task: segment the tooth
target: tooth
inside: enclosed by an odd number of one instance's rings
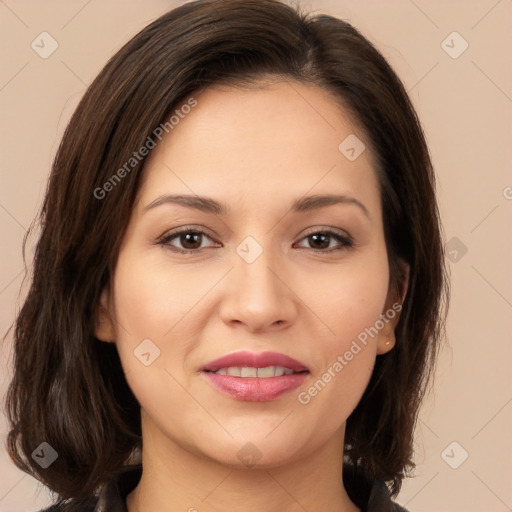
[[[240,376],[243,377],[257,377],[257,373],[258,369],[253,367],[242,367],[240,370]]]
[[[284,367],[278,366],[275,367],[275,372],[274,376],[282,376],[284,373]]]
[[[222,368],[214,372],[219,375],[226,375],[247,378],[264,378],[277,377],[285,375],[290,375],[295,372],[291,369],[280,366],[270,366],[262,368],[248,367],[232,367]]]
[[[274,377],[275,371],[275,367],[273,366],[269,366],[271,367],[259,368],[257,370],[257,375],[259,378]]]

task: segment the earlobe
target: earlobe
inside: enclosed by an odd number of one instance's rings
[[[96,308],[95,317],[95,336],[100,340],[106,342],[115,342],[115,333],[114,324],[111,317],[109,305],[109,297],[108,290],[105,288],[102,293],[98,304]]]
[[[377,354],[380,355],[384,354],[390,351],[394,348],[396,341],[395,334],[393,328],[389,334],[380,336],[377,343]]]
[[[392,350],[396,343],[395,329],[399,319],[401,310],[407,293],[409,281],[410,269],[409,264],[400,259],[399,264],[401,273],[398,294],[399,295],[398,300],[394,302],[390,309],[391,300],[397,297],[390,289],[390,294],[395,295],[395,297],[388,296],[386,303],[387,309],[383,313],[384,316],[388,316],[387,321],[379,335],[377,343],[377,354],[379,355],[384,354]],[[397,303],[401,306],[397,311],[396,309]],[[394,315],[391,317],[391,312]]]
[[[395,329],[400,315],[399,314],[401,307],[397,309],[398,303],[394,302],[392,307],[388,307],[388,300],[387,303],[387,308],[381,315],[382,328],[379,333],[377,339],[377,354],[379,355],[384,354],[392,350],[396,344]]]

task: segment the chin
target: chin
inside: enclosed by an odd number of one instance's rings
[[[267,437],[268,433],[251,429],[255,432],[246,431],[244,435],[236,436],[232,439],[224,438],[218,441],[211,439],[205,447],[198,446],[198,448],[205,456],[218,463],[234,469],[267,469],[281,466],[299,458],[302,452],[307,451],[298,438],[289,432],[273,432]],[[216,450],[211,450],[213,445]]]

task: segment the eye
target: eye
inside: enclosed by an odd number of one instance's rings
[[[166,234],[158,241],[158,244],[169,247],[173,251],[184,253],[193,253],[205,248],[202,243],[205,238],[212,240],[210,236],[205,232],[199,229],[185,228],[175,232]],[[177,247],[171,243],[175,238],[182,247]]]
[[[331,252],[353,247],[354,243],[351,237],[337,233],[331,230],[323,230],[308,234],[307,236],[302,239],[308,241],[313,244],[313,247],[309,247],[316,252]],[[330,243],[333,242],[338,242],[338,245],[333,247]]]
[[[190,228],[186,227],[178,231],[166,234],[156,242],[160,245],[168,247],[174,252],[187,253],[195,253],[212,246],[203,246],[202,242],[206,239],[213,241],[211,237],[204,231],[200,229]],[[301,240],[308,241],[314,246],[308,248],[316,252],[326,253],[354,247],[354,243],[351,237],[347,235],[342,235],[331,230],[323,230],[310,233]],[[177,239],[178,247],[172,242]],[[335,242],[334,247],[331,242]]]

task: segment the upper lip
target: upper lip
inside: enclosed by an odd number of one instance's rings
[[[243,351],[225,355],[206,364],[203,368],[204,371],[210,371],[214,372],[222,368],[235,367],[248,367],[263,368],[273,366],[279,366],[291,369],[297,372],[303,371],[308,369],[305,365],[289,356],[279,353],[270,351],[258,353]]]

